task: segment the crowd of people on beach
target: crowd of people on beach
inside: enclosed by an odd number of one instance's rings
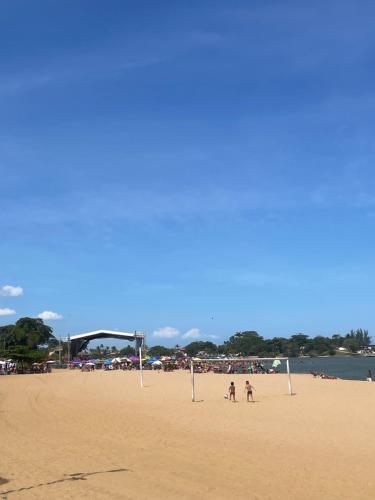
[[[281,362],[266,367],[263,362],[255,360],[249,361],[241,361],[234,359],[229,361],[220,359],[209,362],[203,359],[193,358],[195,373],[239,374],[274,374],[279,373],[278,366]],[[84,372],[91,372],[95,370],[113,371],[114,370],[140,370],[139,356],[132,356],[128,358],[98,359],[88,359],[83,356],[75,358],[62,367],[74,370],[78,369]],[[148,370],[170,372],[177,370],[190,370],[191,366],[191,358],[186,356],[173,358],[173,357],[164,356],[159,358],[147,358],[142,361],[142,370]],[[51,368],[59,366],[56,361],[49,361],[41,363],[35,363],[25,366],[21,363],[17,363],[11,360],[4,361],[0,361],[0,374],[25,373],[47,373],[51,372]]]
[[[238,374],[274,374],[279,373],[278,367],[280,363],[275,363],[271,366],[267,367],[260,361],[227,361],[218,360],[208,363],[203,360],[198,362],[195,362],[194,369],[196,373],[206,373],[211,372],[215,373]]]
[[[2,360],[4,361],[0,361],[0,374],[5,375],[9,374],[13,374],[17,373],[17,365],[11,360]]]
[[[242,374],[275,374],[279,372],[277,363],[267,368],[261,361],[236,361],[220,360],[207,362],[207,361],[194,358],[194,369],[195,373]],[[122,358],[115,358],[112,360],[84,360],[76,359],[71,362],[69,367],[72,369],[79,369],[82,371],[93,371],[98,369],[107,371],[120,370],[136,370],[140,369],[138,356],[132,359]],[[161,360],[156,360],[152,358],[142,361],[142,370],[154,370],[167,372],[171,372],[177,370],[190,370],[191,364],[191,359],[187,357],[174,359],[170,358]]]
[[[103,360],[86,360],[76,359],[70,362],[69,367],[71,369],[79,369],[82,371],[87,371],[102,370],[106,371],[121,370],[139,370],[140,368],[139,358],[135,356],[130,359],[128,358],[118,358]],[[177,360],[170,359],[161,361],[153,358],[142,360],[142,370],[153,370],[169,372],[182,369],[190,369],[190,359],[175,359]]]
[[[51,363],[46,362],[38,363],[34,363],[30,366],[25,366],[22,364],[18,364],[12,360],[5,360],[0,362],[0,375],[24,374],[47,373],[51,373]]]
[[[276,374],[280,373],[281,360],[273,359],[272,363],[261,360],[253,359],[254,360],[228,359],[207,360],[199,358],[191,358],[185,355],[178,357],[171,356],[149,357],[142,360],[142,370],[148,370],[170,372],[177,370],[190,370],[192,359],[194,363],[194,372],[201,374],[205,373],[224,374]],[[79,369],[83,372],[90,372],[98,369],[106,371],[121,370],[126,371],[140,369],[140,361],[138,356],[131,356],[123,358],[118,357],[111,359],[98,359],[92,360],[87,357],[83,356],[74,359],[63,367],[73,369]],[[0,360],[0,375],[7,375],[23,373],[50,373],[53,366],[58,366],[56,362],[52,361],[48,361],[40,363],[32,363],[31,365],[25,366],[10,359],[4,360]],[[315,378],[333,380],[338,380],[337,376],[328,374],[322,371],[317,371],[311,370],[310,373]],[[366,375],[366,379],[369,383],[373,381],[372,371],[369,369]]]

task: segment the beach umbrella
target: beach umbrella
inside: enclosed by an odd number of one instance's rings
[[[146,362],[151,364],[155,362],[156,361],[158,361],[158,358],[156,357],[151,357],[147,359]]]
[[[86,365],[89,366],[95,366],[95,363],[91,362],[87,362]]]
[[[110,360],[106,360],[104,363],[104,365],[111,365],[112,363],[112,361]]]
[[[161,366],[162,364],[163,363],[159,360],[155,361],[151,364],[154,366]]]
[[[139,357],[137,356],[131,356],[129,357],[130,361],[135,362],[139,362]]]

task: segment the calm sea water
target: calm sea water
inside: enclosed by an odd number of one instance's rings
[[[333,357],[315,358],[290,358],[290,366],[292,373],[310,373],[310,371],[324,372],[329,375],[333,375],[339,378],[354,380],[366,380],[367,373],[369,369],[372,370],[373,377],[375,377],[375,357]]]

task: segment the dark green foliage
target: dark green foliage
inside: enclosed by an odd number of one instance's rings
[[[52,334],[52,328],[44,324],[42,319],[25,317],[20,319],[13,325],[8,325],[0,328],[0,345],[2,348],[5,343],[5,347],[18,346],[26,346],[31,349],[37,349],[38,346],[46,345],[50,339],[54,338]]]
[[[26,363],[38,362],[47,357],[47,346],[56,345],[57,341],[52,333],[52,328],[44,324],[42,319],[30,318],[25,317],[20,319],[13,325],[7,325],[0,328],[0,356],[8,357],[15,360],[23,361]]]
[[[9,350],[7,354],[12,360],[17,362],[21,361],[27,364],[31,364],[35,362],[39,363],[45,360],[48,354],[46,350],[42,349],[32,350],[27,347],[23,346],[15,346]]]
[[[212,354],[216,355],[218,353],[218,349],[216,345],[214,343],[207,341],[195,341],[185,346],[186,353],[190,356],[195,356],[200,352],[205,352],[208,354]]]
[[[343,346],[351,352],[357,352],[360,348],[360,343],[358,339],[354,337],[348,337],[344,339]]]
[[[261,357],[273,357],[278,355],[282,355],[290,357],[301,355],[333,355],[339,347],[344,347],[349,351],[353,353],[365,348],[370,344],[371,340],[367,330],[358,329],[352,331],[344,337],[336,334],[331,337],[318,336],[311,338],[307,335],[300,333],[291,336],[290,338],[276,337],[272,339],[263,339],[257,332],[253,331],[238,332],[222,345],[217,347],[219,351],[228,354],[238,354],[246,356],[255,355]]]
[[[228,341],[225,341],[223,346],[225,354],[240,354],[246,356],[257,355],[261,352],[266,351],[267,342],[258,333],[254,331],[246,331],[242,332],[238,332],[234,335],[230,337]]]
[[[358,349],[362,349],[366,347],[370,344],[371,340],[367,330],[359,329],[355,330],[357,331],[351,330],[349,334],[346,335],[346,339],[348,339],[355,340],[358,346]],[[353,341],[350,345],[354,345]]]
[[[172,349],[163,346],[157,345],[150,348],[149,348],[147,352],[150,357],[169,356],[172,354]]]
[[[255,331],[249,331],[237,332],[221,345],[218,346],[208,341],[193,341],[184,348],[188,356],[195,356],[202,351],[210,355],[215,355],[219,354],[267,357],[273,357],[281,355],[291,357],[301,355],[315,356],[320,355],[334,355],[339,347],[345,347],[351,354],[369,347],[371,339],[367,330],[356,329],[343,336],[336,334],[331,337],[317,336],[312,338],[302,333],[294,334],[290,338],[278,337],[271,339],[265,339]],[[45,360],[48,355],[48,351],[52,350],[58,346],[58,340],[52,335],[52,328],[44,324],[42,319],[26,318],[19,319],[14,325],[0,326],[0,357],[9,358],[29,364]],[[148,349],[148,355],[153,356],[159,356],[176,354],[182,356],[177,347],[173,349],[158,345]],[[110,353],[110,349],[101,345],[95,349],[91,349],[90,353],[100,356]],[[134,347],[129,345],[119,351],[120,356],[134,355]],[[66,343],[62,343],[63,353],[67,351]]]
[[[189,344],[185,347],[186,353],[190,356],[195,356],[200,352],[215,355],[219,354],[249,356],[269,357],[282,356],[293,357],[301,355],[315,356],[322,355],[334,355],[339,347],[345,347],[350,353],[354,353],[361,349],[365,348],[370,344],[371,340],[367,330],[359,329],[355,331],[353,330],[345,336],[336,334],[331,337],[318,336],[311,338],[307,335],[302,333],[294,334],[290,338],[278,337],[270,339],[265,339],[255,331],[248,331],[238,332],[232,336],[222,344],[217,346],[211,342],[196,341]],[[158,356],[171,354],[174,349],[169,349],[162,346],[156,346],[149,349],[148,353],[154,356]]]

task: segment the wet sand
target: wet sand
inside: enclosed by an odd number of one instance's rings
[[[287,380],[285,375],[255,375],[250,378],[256,389],[254,403],[246,403],[243,388],[247,375],[232,376],[209,374],[196,375],[196,403],[191,402],[190,374],[186,372],[162,373],[145,372],[145,389],[139,388],[139,372],[102,372],[56,371],[51,374],[0,377],[0,437],[1,447],[0,470],[0,494],[6,498],[43,499],[102,498],[139,499],[161,498],[166,499],[367,499],[374,498],[375,480],[373,473],[373,458],[375,454],[375,384],[351,381],[314,380],[311,376],[296,374],[293,378],[294,397],[287,396]],[[230,380],[235,380],[239,402],[234,405],[223,398]]]

